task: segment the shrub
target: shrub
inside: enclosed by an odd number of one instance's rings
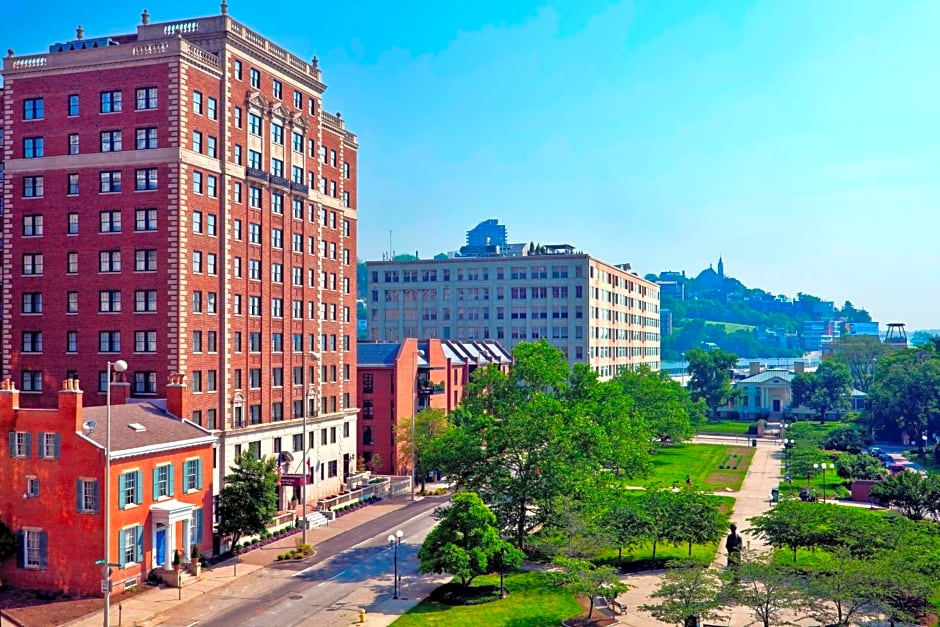
[[[848,489],[843,486],[837,486],[834,490],[834,498],[841,500],[849,499],[851,497],[851,493]]]

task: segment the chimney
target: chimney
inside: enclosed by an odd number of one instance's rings
[[[168,413],[181,419],[189,419],[187,390],[185,384],[185,375],[182,373],[176,373],[169,376],[166,388],[166,408]]]
[[[13,413],[19,409],[19,393],[11,379],[7,378],[0,381],[0,419],[12,419]]]
[[[111,405],[123,405],[127,403],[127,400],[130,396],[130,383],[126,380],[125,372],[113,372],[113,379],[111,383]]]
[[[70,418],[74,419],[75,429],[80,432],[83,419],[83,393],[78,379],[67,378],[62,381],[62,386],[58,394],[58,414],[61,419],[66,419]]]
[[[759,374],[761,371],[761,365],[759,361],[754,361],[749,363],[749,376],[753,376]]]
[[[793,363],[794,369],[794,374],[803,374],[805,371],[805,361],[796,361]]]

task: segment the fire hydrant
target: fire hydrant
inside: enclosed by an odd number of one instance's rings
[[[366,610],[363,608],[359,608],[359,623],[363,625],[366,621]]]

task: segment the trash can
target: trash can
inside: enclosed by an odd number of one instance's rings
[[[753,447],[757,447],[757,439],[752,439],[751,442],[751,446]]]

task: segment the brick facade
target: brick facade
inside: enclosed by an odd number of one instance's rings
[[[356,176],[358,140],[341,117],[324,111],[322,74],[316,60],[303,61],[225,15],[154,25],[146,18],[134,33],[72,42],[45,54],[5,57],[3,64],[3,249],[3,375],[17,383],[23,407],[51,406],[58,381],[69,376],[86,382],[89,405],[104,404],[103,375],[107,358],[126,358],[132,397],[159,398],[166,394],[166,373],[184,373],[192,392],[187,418],[221,435],[217,487],[238,450],[250,449],[268,457],[302,434],[305,396],[316,398],[307,416],[326,428],[355,432]],[[324,496],[339,491],[356,458],[354,436],[299,454],[287,472],[300,472],[305,458],[342,465],[312,493]],[[38,155],[32,138],[42,138],[43,151]]]

